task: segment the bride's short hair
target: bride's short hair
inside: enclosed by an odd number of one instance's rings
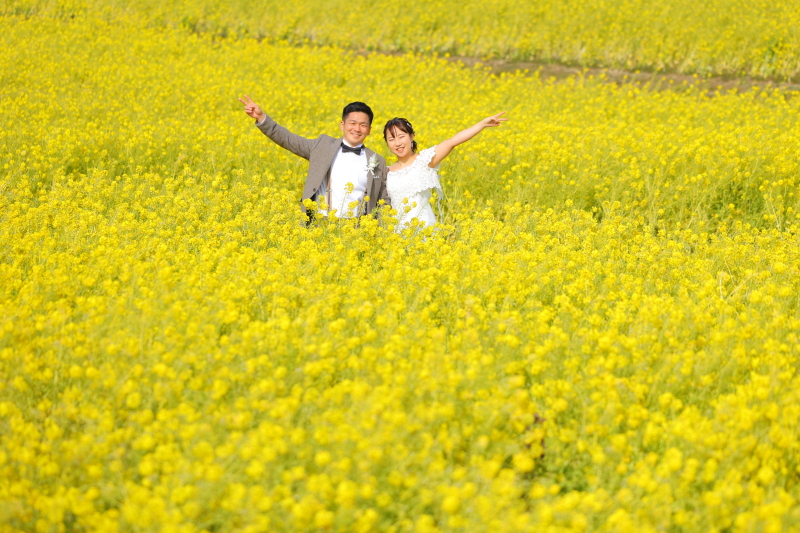
[[[409,135],[416,135],[410,122],[406,118],[395,117],[387,122],[384,128],[384,141],[387,137],[387,133],[391,130],[397,129]],[[417,144],[415,140],[412,140],[412,152],[417,153]]]

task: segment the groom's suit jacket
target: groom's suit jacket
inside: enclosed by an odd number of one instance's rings
[[[305,207],[302,202],[306,199],[315,199],[321,188],[324,179],[329,178],[332,165],[342,143],[342,138],[336,139],[327,135],[321,135],[314,139],[308,139],[293,133],[267,116],[263,122],[256,126],[276,144],[309,161],[308,172],[301,200],[301,206],[305,213]],[[370,198],[366,204],[365,214],[371,213],[376,206],[378,201],[382,199],[389,205],[389,199],[386,187],[387,166],[384,158],[364,146],[367,161],[371,160],[374,154],[377,158],[378,164],[374,171],[368,172],[368,184],[365,194]]]

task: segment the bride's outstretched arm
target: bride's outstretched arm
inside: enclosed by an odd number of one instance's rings
[[[447,157],[456,146],[470,140],[487,127],[496,127],[509,119],[501,118],[506,112],[502,112],[486,118],[473,126],[458,133],[451,138],[436,145],[436,154],[428,166],[432,168],[439,164],[443,159]]]

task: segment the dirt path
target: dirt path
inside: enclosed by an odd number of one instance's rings
[[[742,93],[755,87],[764,88],[778,88],[788,91],[800,91],[800,82],[783,82],[745,77],[702,77],[691,75],[671,73],[655,73],[598,68],[588,68],[547,63],[527,62],[516,62],[499,59],[483,61],[475,57],[448,57],[449,61],[460,63],[467,67],[473,67],[479,63],[487,67],[495,74],[527,70],[531,75],[538,71],[542,80],[552,78],[559,80],[581,75],[598,77],[604,74],[607,82],[620,84],[629,83],[651,83],[654,88],[659,89],[681,88],[684,83],[692,84],[697,82],[711,94],[718,90],[723,93],[735,89]]]

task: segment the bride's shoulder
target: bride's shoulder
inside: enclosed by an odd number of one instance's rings
[[[432,146],[421,151],[418,156],[418,159],[422,162],[427,166],[430,165],[436,154],[436,150],[437,146]]]

